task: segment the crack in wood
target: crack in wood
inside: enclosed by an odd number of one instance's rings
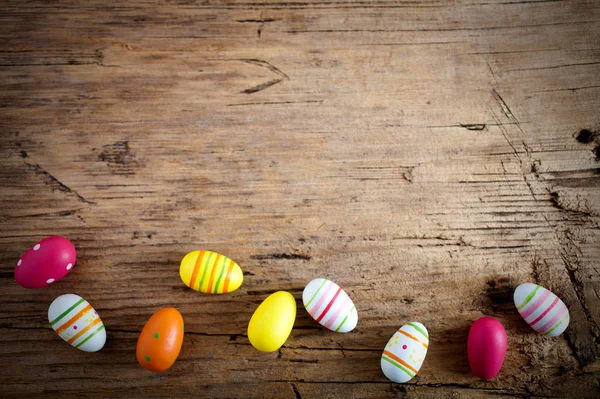
[[[519,163],[521,172],[520,175],[529,190],[534,201],[538,201],[533,188],[523,171],[523,160],[517,151],[514,145],[509,138],[505,129],[492,107],[493,116],[499,125],[499,128],[504,138],[513,151],[513,153]],[[525,134],[518,121],[506,103],[496,90],[493,88],[493,95],[497,102],[501,107],[503,112],[507,118],[515,123],[521,134],[525,135]],[[530,153],[526,144],[522,142],[525,148],[525,152],[529,158],[530,157]],[[539,180],[539,176],[536,176],[536,180]],[[543,217],[547,220],[546,216]]]
[[[290,383],[291,387],[296,399],[302,399],[302,397],[297,387],[294,383]]]
[[[281,19],[269,18],[263,18],[261,19],[252,19],[236,20],[236,22],[243,23],[266,23],[278,21]]]
[[[277,259],[296,260],[310,261],[312,257],[310,255],[306,255],[293,253],[270,253],[272,254],[258,255],[251,255],[249,259],[262,260]]]
[[[240,93],[247,94],[253,94],[259,92],[277,84],[282,82],[284,80],[290,80],[289,76],[279,69],[267,61],[259,59],[251,58],[213,58],[208,61],[236,61],[258,66],[267,69],[272,72],[279,76],[280,78],[271,80],[241,91]]]
[[[477,131],[481,131],[485,129],[486,125],[485,123],[473,124],[467,124],[459,123],[460,127],[462,127],[468,130]]]
[[[306,101],[283,101],[261,102],[239,103],[226,104],[228,105],[226,106],[232,106],[230,107],[239,106],[263,105],[275,105],[298,104],[309,104],[313,103],[322,104],[324,100],[308,100]]]
[[[536,94],[540,93],[555,92],[566,91],[570,91],[575,92],[580,90],[584,90],[595,89],[600,88],[600,85],[592,85],[588,86],[583,86],[567,88],[551,89],[535,91],[530,92]]]
[[[544,70],[562,68],[577,66],[581,66],[596,65],[600,64],[600,62],[588,62],[584,63],[580,63],[566,64],[550,66],[540,67],[526,68],[512,69],[506,70],[503,72],[516,72],[523,71]]]
[[[98,49],[92,54],[86,54],[80,55],[76,54],[62,54],[58,56],[50,56],[48,55],[44,58],[69,58],[69,55],[73,56],[65,62],[28,62],[14,63],[0,64],[0,67],[15,67],[20,66],[20,67],[43,66],[68,66],[95,65],[106,68],[121,67],[118,65],[108,65],[104,64],[104,56],[103,49]],[[81,59],[91,59],[93,61],[84,61]],[[35,60],[35,56],[29,58],[33,61]],[[80,59],[76,59],[75,57],[79,57]]]
[[[490,72],[496,84],[498,83],[498,80],[496,76],[494,71],[489,62],[485,56],[481,56],[483,57]]]
[[[61,192],[74,195],[78,200],[85,203],[94,205],[98,203],[88,200],[80,194],[75,190],[63,183],[58,179],[43,168],[38,164],[34,164],[24,161],[24,163],[31,172],[32,170],[35,174],[40,175],[45,177],[45,183],[51,186],[53,190],[57,190]]]
[[[251,87],[240,92],[246,94],[251,94],[264,90],[281,82],[283,80],[281,79],[276,79]]]
[[[356,46],[367,46],[371,47],[376,46],[388,46],[392,47],[397,46],[414,46],[437,45],[454,44],[461,43],[465,43],[462,41],[434,41],[430,42],[400,42],[378,43],[360,43]]]
[[[48,327],[40,327],[42,326],[36,327],[20,327],[12,326],[12,324],[0,324],[0,328],[10,329],[15,330],[51,330],[52,332],[52,328]]]
[[[303,359],[287,359],[288,362],[297,363],[316,364],[320,363],[319,362],[318,359],[311,360]]]
[[[281,70],[270,63],[264,60],[258,59],[250,59],[242,58],[240,59],[236,59],[237,61],[241,61],[250,64],[259,66],[267,69],[271,71],[285,79],[289,79],[289,76],[282,71]]]
[[[78,208],[76,209],[68,210],[52,212],[41,213],[11,216],[7,216],[7,218],[12,219],[32,218],[43,217],[50,217],[54,216],[63,217],[70,216],[75,214],[79,211],[85,209],[83,208]]]
[[[496,90],[496,88],[492,89],[492,93],[497,102],[499,103],[501,107],[503,112],[508,119],[515,123],[518,128],[523,135],[525,136],[525,134],[523,130],[520,125],[520,123],[506,102],[502,97]]]

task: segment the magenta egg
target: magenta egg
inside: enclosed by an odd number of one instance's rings
[[[66,238],[59,236],[51,236],[40,241],[26,251],[17,262],[14,273],[17,283],[25,288],[40,288],[53,283],[59,280],[69,273],[76,261],[76,251],[72,243]]]
[[[470,366],[474,375],[484,380],[488,380],[496,376],[500,370],[504,360],[507,347],[507,334],[502,324],[494,318],[485,316],[475,321],[471,327],[468,336],[468,358]]]

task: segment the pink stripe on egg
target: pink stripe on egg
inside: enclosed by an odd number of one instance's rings
[[[330,301],[319,317],[315,320],[320,323],[328,313],[331,308],[335,302],[339,294],[342,290],[339,286],[334,296]]]
[[[552,310],[554,306],[558,303],[559,299],[558,297],[555,297],[554,301],[551,304],[546,310],[533,321],[528,324],[533,327],[533,326],[541,320]]]
[[[526,308],[522,310],[521,316],[525,319],[528,317],[538,309],[550,295],[551,293],[550,291],[546,290],[546,291]]]
[[[545,332],[560,320],[568,311],[568,310],[565,305],[561,303],[560,310],[545,324],[538,329],[535,330],[542,334]]]
[[[343,297],[336,311],[329,319],[324,325],[327,328],[331,329],[339,317],[342,312],[343,311],[344,311],[350,299],[348,295],[344,292],[342,292]]]
[[[324,287],[323,291],[320,295],[318,300],[308,311],[311,316],[315,317],[316,313],[321,306],[322,306],[326,299],[328,295],[332,291],[332,284],[329,280]]]

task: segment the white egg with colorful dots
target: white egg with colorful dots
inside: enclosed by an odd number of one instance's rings
[[[427,353],[429,342],[429,338],[427,330],[424,325],[418,322],[410,322],[401,327],[391,338],[388,342],[383,352],[381,359],[381,367],[384,374],[387,378],[395,382],[404,383],[410,380],[419,372]]]
[[[65,341],[76,348],[86,352],[95,352],[101,350],[106,341],[106,332],[103,323],[98,314],[90,304],[86,300],[79,296],[74,294],[65,294],[56,298],[49,307],[48,314],[48,318],[51,326],[56,333]]]

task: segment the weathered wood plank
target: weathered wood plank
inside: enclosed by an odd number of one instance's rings
[[[331,397],[519,397],[524,396],[597,397],[600,387],[600,264],[600,119],[600,5],[593,1],[389,1],[299,1],[156,2],[152,1],[0,3],[0,285],[4,296],[0,309],[0,379],[6,396],[99,397],[166,396],[326,398]],[[44,319],[54,297],[72,291],[88,299],[103,317],[109,335],[106,348],[96,354],[78,353],[60,342]],[[138,333],[150,314],[163,306],[177,306],[186,320],[186,337],[180,358],[168,373],[153,376],[135,364],[134,349]],[[35,241],[53,233],[69,237],[78,249],[78,265],[67,278],[43,290],[27,291],[14,283],[12,269],[20,254]],[[182,286],[177,270],[184,253],[200,248],[215,250],[235,259],[245,271],[245,284],[231,296],[201,296]],[[318,275],[334,279],[348,291],[360,311],[358,330],[344,335],[325,332],[301,309],[301,291],[307,282]],[[281,351],[262,355],[250,346],[245,329],[254,309],[271,291],[289,290],[299,302],[297,326]],[[411,320],[420,320],[430,331],[431,348],[420,375],[408,384],[391,384],[379,371],[379,353],[395,329]],[[571,310],[571,327],[555,340],[535,335],[514,310],[511,293],[519,283],[539,282],[560,296]],[[501,375],[489,382],[478,381],[470,372],[466,357],[466,339],[471,322],[483,315],[495,316],[507,327],[510,348]]]

